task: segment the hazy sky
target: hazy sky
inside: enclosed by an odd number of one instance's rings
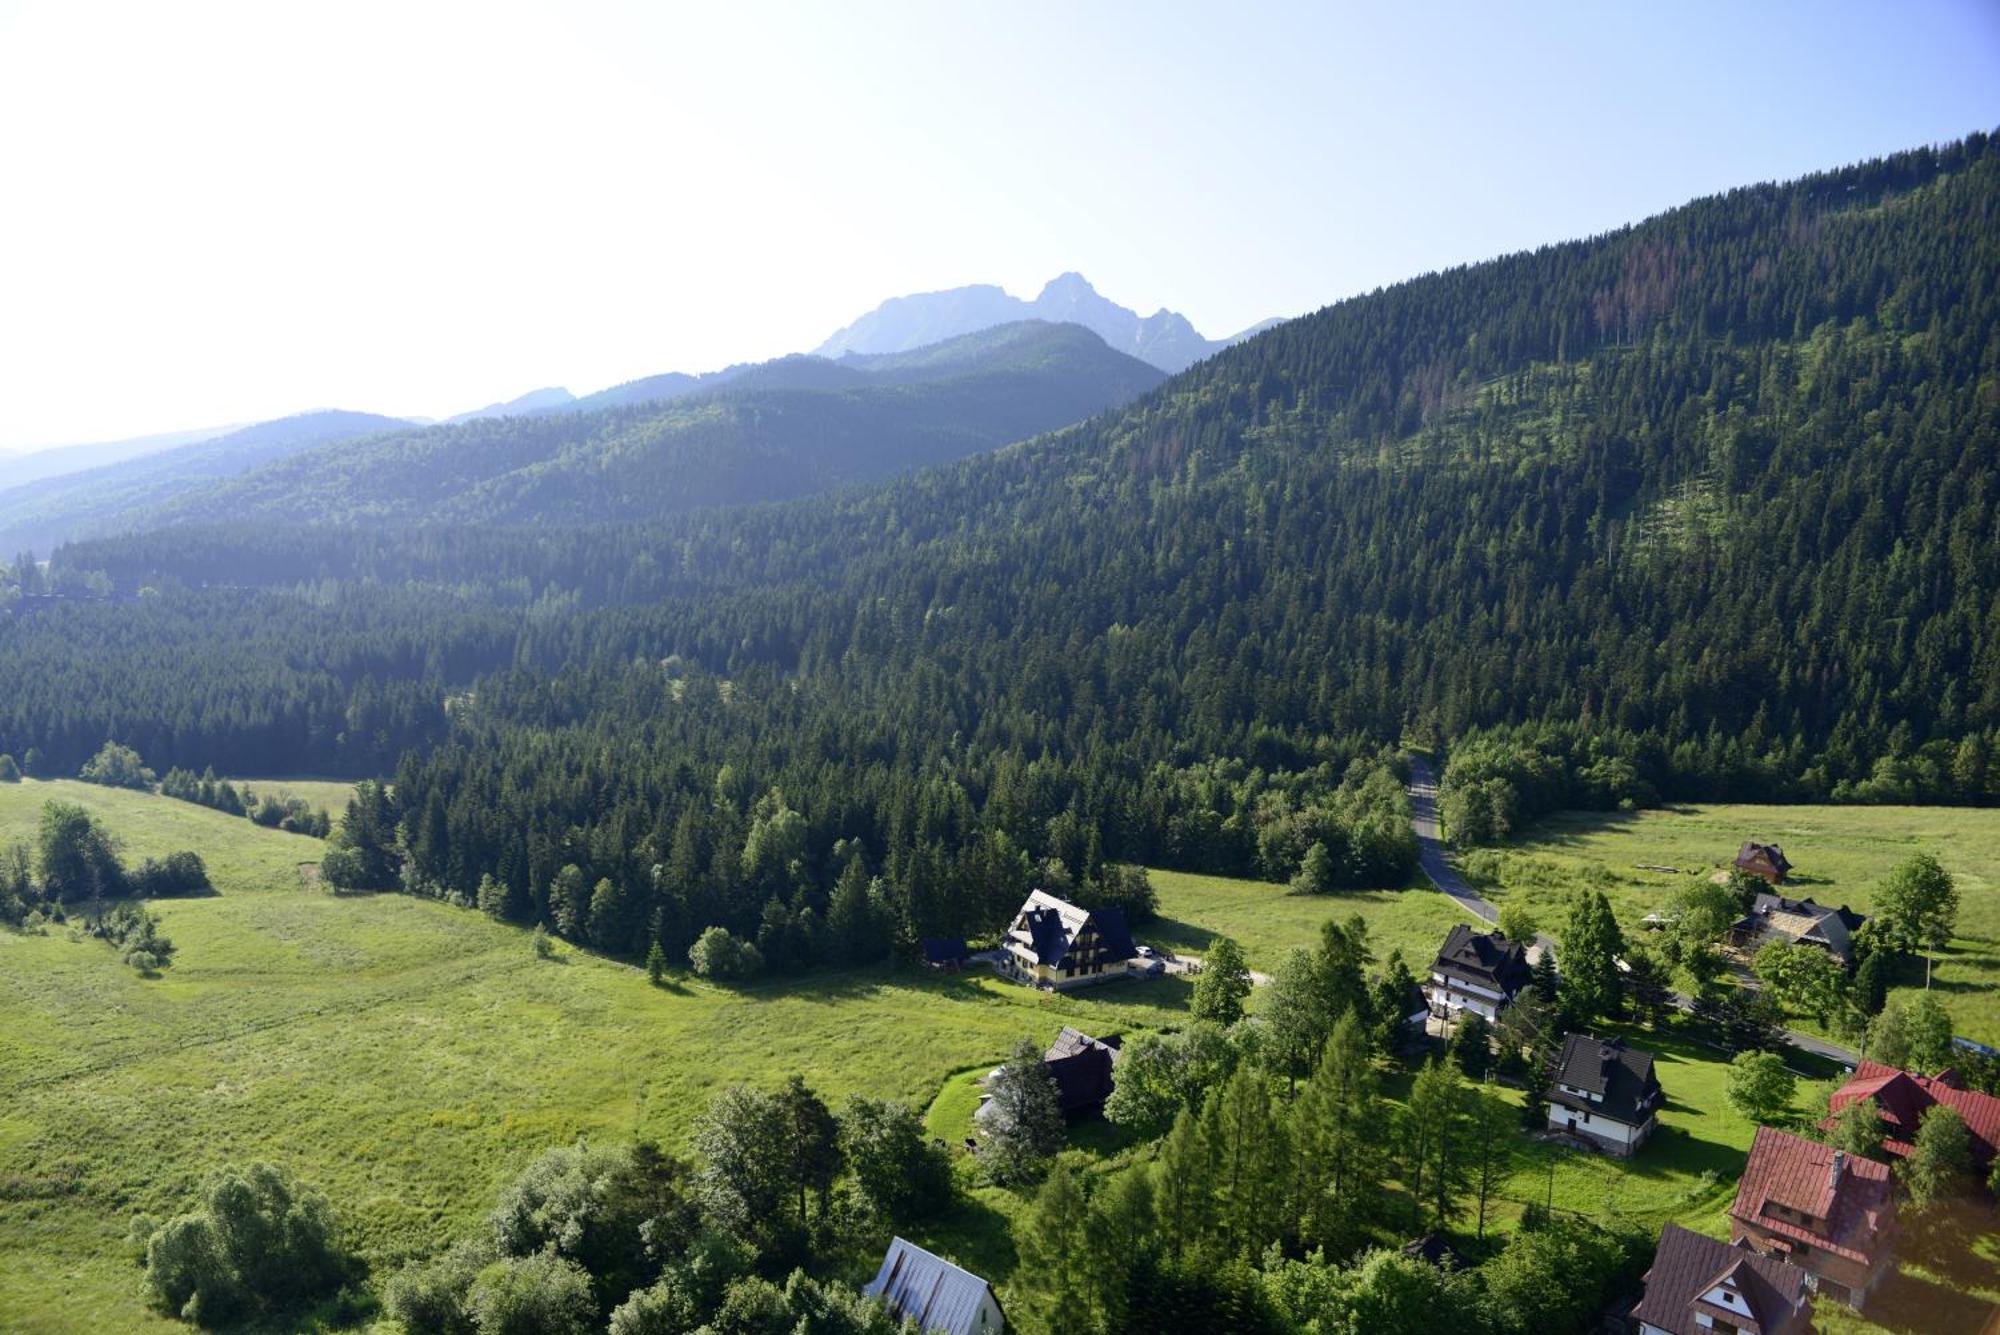
[[[425,4],[0,3],[0,448],[107,438],[333,406],[438,416],[553,383],[581,392],[663,369],[697,370],[804,349],[889,295],[988,280],[1024,296],[1067,268],[1141,312],[1171,305],[1214,336],[1437,267],[1605,229],[1708,192],[2000,126],[2000,3],[1448,5],[1066,4]]]

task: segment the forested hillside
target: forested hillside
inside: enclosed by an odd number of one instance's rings
[[[567,523],[648,519],[701,507],[783,500],[957,459],[1121,405],[1160,382],[1160,374],[1077,326],[1024,323],[976,334],[921,352],[845,365],[814,358],[787,358],[682,387],[619,387],[552,412],[467,422],[296,456],[159,508],[154,517],[165,522],[219,518],[370,524],[402,522]]]
[[[978,927],[1031,862],[1054,855],[1084,878],[1121,859],[1288,877],[1310,842],[1324,842],[1354,877],[1400,862],[1398,797],[1371,756],[1406,736],[1550,753],[1566,800],[1836,796],[1988,802],[2000,786],[1990,753],[2000,715],[2000,293],[2000,151],[1984,136],[1783,185],[1732,191],[1613,234],[1414,280],[1319,312],[1212,358],[1116,415],[864,492],[638,526],[556,530],[185,529],[59,551],[57,586],[161,590],[136,608],[86,601],[34,608],[0,633],[0,747],[73,768],[113,732],[157,767],[371,771],[409,747],[394,777],[410,883],[594,936],[590,898],[606,884],[605,944],[624,949],[651,933],[821,915],[850,864],[881,870],[910,930]]]
[[[57,540],[115,529],[120,521],[151,510],[172,498],[302,450],[369,435],[407,430],[407,421],[371,413],[325,410],[269,421],[94,468],[0,488],[0,543],[47,548]]]

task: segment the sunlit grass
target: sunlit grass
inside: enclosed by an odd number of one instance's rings
[[[1932,989],[1952,1011],[1960,1035],[2000,1047],[2000,809],[1901,807],[1714,805],[1623,814],[1566,813],[1537,824],[1507,848],[1469,852],[1458,859],[1468,878],[1494,901],[1524,900],[1547,932],[1560,925],[1568,895],[1581,886],[1603,890],[1626,932],[1637,932],[1643,915],[1662,906],[1677,889],[1728,864],[1744,839],[1780,843],[1796,869],[1785,893],[1871,912],[1873,887],[1900,861],[1918,851],[1935,854],[1956,879],[1962,904],[1956,940],[1937,959]],[[1921,967],[1902,975],[1894,994],[1905,995],[1924,987]],[[1679,868],[1677,872],[1649,870],[1643,865]]]

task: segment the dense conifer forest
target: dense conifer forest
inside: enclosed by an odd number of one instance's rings
[[[1605,236],[1419,278],[1291,322],[1196,366],[1121,412],[868,490],[614,526],[505,509],[514,527],[195,524],[62,547],[45,570],[15,562],[0,628],[0,749],[70,774],[113,736],[158,769],[393,777],[341,837],[380,876],[629,953],[724,924],[783,961],[838,955],[836,916],[876,913],[901,936],[989,930],[1029,880],[1064,874],[1144,907],[1117,865],[1130,862],[1289,878],[1316,842],[1354,884],[1402,874],[1413,857],[1392,752],[1410,741],[1446,749],[1448,810],[1466,837],[1499,834],[1542,810],[1696,797],[1989,802],[2000,796],[2000,393],[2000,148],[1976,137],[1782,185],[1735,190]],[[313,491],[315,509],[354,518],[341,495]]]

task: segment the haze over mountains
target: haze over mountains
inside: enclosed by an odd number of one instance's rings
[[[220,436],[238,428],[235,424],[157,433],[125,439],[41,448],[0,449],[0,488],[9,488],[151,454]]]
[[[0,726],[72,766],[89,757],[113,723],[143,714],[110,678],[84,708],[47,694],[71,642],[89,634],[107,661],[157,635],[236,648],[273,625],[390,616],[420,639],[474,646],[423,685],[406,734],[382,733],[358,759],[337,739],[365,668],[314,669],[281,688],[226,659],[200,669],[209,694],[157,729],[121,731],[158,762],[361,771],[402,748],[436,741],[440,702],[484,671],[588,679],[579,654],[622,665],[675,655],[740,684],[771,673],[769,700],[742,685],[732,709],[829,710],[828,752],[771,762],[750,787],[812,785],[784,764],[843,766],[863,754],[928,775],[954,737],[979,737],[979,791],[1000,755],[1039,753],[1070,773],[1084,823],[1124,829],[1116,779],[1219,755],[1296,769],[1393,742],[1413,723],[1451,739],[1517,724],[1570,729],[1584,766],[1686,797],[1825,796],[1842,785],[1889,800],[1989,800],[2000,720],[1993,375],[2000,151],[1982,137],[1708,199],[1616,232],[1415,279],[1290,322],[1080,426],[836,497],[674,515],[645,525],[511,528],[477,521],[425,533],[298,526],[345,496],[346,518],[632,515],[624,481],[656,440],[615,430],[395,507],[340,470],[315,479],[302,456],[218,490],[208,524],[74,546],[56,557],[55,580],[190,589],[224,577],[285,589],[302,580],[438,589],[397,609],[373,593],[347,610],[164,602],[144,625],[80,609],[0,656]],[[533,654],[461,588],[560,590],[579,610]],[[702,409],[728,429],[785,413],[785,392],[755,391]],[[657,438],[704,459],[708,435],[671,403]],[[597,755],[609,704],[574,709],[578,754]],[[524,687],[518,720],[492,695],[485,721],[502,732],[535,715]],[[1106,857],[1145,860],[1162,849],[1107,840]],[[837,364],[804,360],[771,372],[838,375]],[[906,682],[953,682],[913,702]]]
[[[298,451],[373,434],[410,429],[407,420],[366,413],[324,410],[261,423],[79,471],[62,473],[0,490],[0,538],[16,547],[44,549],[65,538],[116,527],[124,517],[143,513],[173,497]]]
[[[1226,340],[1209,340],[1169,309],[1143,317],[1103,297],[1079,274],[1061,274],[1028,303],[988,285],[891,299],[831,337],[817,352],[698,374],[665,372],[581,396],[554,385],[444,418],[444,429],[637,408],[721,392],[838,392],[996,374],[1003,359],[1031,404],[1001,404],[996,382],[957,388],[981,402],[964,404],[964,421],[927,416],[912,399],[865,408],[849,400],[794,401],[785,419],[766,412],[718,431],[713,410],[660,422],[651,460],[687,460],[693,434],[710,433],[708,461],[684,478],[651,478],[653,502],[626,495],[609,513],[643,517],[697,504],[773,500],[955,458],[1116,406],[1150,385],[1131,362],[1172,373],[1279,322],[1271,320]],[[297,467],[318,484],[346,475],[326,517],[364,514],[373,520],[507,513],[521,521],[544,518],[530,498],[548,496],[578,469],[578,442],[601,429],[631,432],[631,422],[570,427],[489,426],[471,434],[423,436],[434,421],[348,412],[310,412],[241,428],[218,428],[0,456],[0,545],[40,547],[149,522],[202,518],[233,499],[272,514],[299,514],[280,499],[285,471],[229,492],[218,485],[293,455],[365,436],[389,436],[342,465],[328,455]],[[399,472],[428,484],[428,505],[359,482],[363,474]],[[888,431],[869,463],[855,433],[867,412],[887,412],[866,430]],[[1065,323],[1097,335],[1093,341],[1026,329]],[[793,468],[750,487],[752,475],[781,458]],[[833,442],[809,458],[801,435],[812,429]],[[952,398],[934,387],[921,395],[934,415]],[[717,453],[727,435],[744,454],[729,465]],[[498,475],[536,467],[536,478],[499,484]],[[963,341],[1005,326],[1021,329],[985,342]],[[446,497],[451,478],[481,494]],[[937,355],[899,363],[891,359],[937,347]],[[567,454],[561,462],[535,454],[542,447]],[[833,415],[813,429],[811,412]],[[771,429],[785,444],[761,444]]]
[[[45,549],[57,540],[163,523],[276,520],[288,523],[563,522],[648,519],[703,506],[773,501],[888,476],[1006,444],[1126,403],[1165,378],[1156,368],[1109,348],[1079,325],[1026,321],[980,331],[912,352],[828,359],[799,355],[702,376],[668,375],[633,382],[578,399],[550,390],[454,422],[427,428],[369,414],[323,413],[291,418],[146,458],[0,492],[0,542]]]
[[[1145,317],[1100,295],[1081,274],[1069,271],[1048,282],[1032,302],[1016,298],[994,285],[976,285],[893,298],[832,335],[814,351],[822,357],[899,352],[1019,319],[1037,319],[1080,324],[1098,334],[1111,347],[1173,373],[1282,321],[1272,318],[1221,340],[1204,338],[1184,316],[1165,308]]]

